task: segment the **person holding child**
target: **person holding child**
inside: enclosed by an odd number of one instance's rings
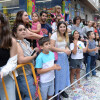
[[[18,11],[16,15],[16,18],[14,24],[19,24],[20,23],[24,24],[24,25],[26,29],[26,31],[27,35],[26,33],[25,37],[30,43],[30,47],[31,45],[34,49],[36,46],[36,41],[34,44],[31,40],[31,39],[35,39],[33,40],[40,39],[42,37],[44,37],[34,32],[30,31],[31,29],[31,24],[30,26],[28,15],[26,11],[20,10],[22,11]]]
[[[54,79],[55,77],[54,70],[58,70],[58,72],[61,68],[59,65],[55,64],[54,63],[55,58],[54,57],[54,53],[50,51],[50,41],[49,37],[44,37],[40,39],[39,38],[39,43],[40,47],[42,50],[42,51],[38,56],[36,59],[36,63],[35,67],[37,71],[38,74],[40,74],[40,87],[42,98],[42,100],[46,100],[51,98],[54,94]]]

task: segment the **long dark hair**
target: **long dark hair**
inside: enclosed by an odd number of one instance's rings
[[[80,24],[81,22],[81,17],[80,16],[76,16],[75,18],[74,16],[73,23],[74,24],[76,24],[76,20],[80,20]]]
[[[12,35],[14,38],[18,38],[14,35],[17,33],[17,28],[18,30],[19,25],[23,25],[24,27],[26,26],[22,23],[17,23],[19,24],[14,24],[14,26],[12,28]]]
[[[77,30],[75,30],[74,29],[69,37],[70,41],[70,43],[73,43],[74,39],[74,36],[73,38],[75,31],[76,31],[79,33]],[[81,36],[80,38],[80,33],[79,35],[78,41],[79,39],[80,41]]]
[[[25,25],[23,21],[22,17],[24,13],[25,12],[27,11],[22,10],[20,11],[18,11],[16,17],[14,24],[15,25],[19,24],[20,23],[24,24],[26,28],[29,28],[30,26],[28,22],[26,25]]]
[[[25,11],[19,11],[18,13],[17,11],[16,20],[15,18],[15,23],[24,23],[22,19],[22,17]]]
[[[8,20],[4,14],[0,12],[0,48],[4,48],[7,49],[11,47],[12,45],[12,38],[9,24]]]
[[[64,34],[64,35],[66,42],[69,42],[69,38],[67,30],[67,26],[65,22],[64,21],[60,21],[57,26],[57,34],[58,42],[60,38],[62,41],[61,36],[59,29],[60,25],[63,24],[66,26],[66,30]]]

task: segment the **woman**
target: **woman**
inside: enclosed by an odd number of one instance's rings
[[[18,53],[18,64],[29,63],[29,62],[33,63],[34,66],[34,59],[37,55],[37,52],[36,52],[33,54],[32,55],[33,51],[30,47],[30,43],[25,39],[24,40],[26,33],[26,29],[24,25],[20,23],[21,24],[14,25],[13,29],[12,32],[13,30],[13,35],[17,40],[18,44],[17,42],[18,50],[17,49]],[[17,69],[18,75],[17,79],[18,81],[19,88],[22,94],[23,94],[22,97],[23,100],[30,100],[29,94],[27,88],[25,80],[23,73],[22,68],[18,68],[20,69]],[[35,97],[35,93],[36,89],[35,90],[35,85],[33,85],[34,81],[33,76],[32,78],[32,74],[31,67],[28,65],[26,65],[24,66],[27,77],[28,85],[29,83],[30,90],[32,97]],[[36,51],[38,50],[36,49],[35,49]]]
[[[83,33],[86,38],[87,36],[87,32],[90,31],[94,31],[94,28],[92,26],[93,22],[92,21],[88,21],[88,25],[83,27],[82,29],[82,33]]]
[[[27,12],[23,11],[19,11],[16,16],[15,23],[13,24],[23,23],[24,24],[26,28],[26,34],[27,32],[26,37],[26,38],[30,40],[28,40],[31,44],[32,42],[32,46],[35,47],[36,47],[36,43],[35,41],[33,45],[33,40],[31,41],[30,39],[36,39],[34,40],[39,39],[42,37],[44,37],[40,35],[30,31],[31,29],[31,27],[29,23],[29,20]]]
[[[16,100],[15,91],[15,82],[12,76],[12,73],[11,73],[17,66],[17,43],[15,39],[13,38],[12,37],[10,31],[9,23],[7,19],[4,14],[3,15],[0,11],[0,80],[1,80],[0,83],[0,100],[6,100],[6,99],[2,83],[2,80],[1,79],[4,78],[5,83],[9,99],[10,100]]]
[[[70,77],[69,68],[69,64],[67,55],[71,55],[69,54],[71,53],[68,47],[69,39],[67,31],[67,27],[66,23],[62,21],[63,22],[59,22],[57,26],[57,32],[53,33],[53,35],[51,37],[51,50],[55,52],[57,52],[58,56],[58,60],[56,61],[56,65],[57,63],[60,67],[61,65],[61,70],[59,71],[55,71],[55,94],[56,94],[60,91],[64,89],[65,87],[70,85]],[[66,93],[64,92],[62,93],[61,94],[61,95],[67,98],[68,97]]]
[[[71,27],[72,32],[73,30],[77,30],[78,31],[80,35],[82,40],[84,40],[82,38],[84,37],[82,31],[82,29],[80,25],[81,21],[81,17],[77,16],[73,19],[73,24],[75,24],[71,26]]]

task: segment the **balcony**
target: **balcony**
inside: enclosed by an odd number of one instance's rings
[[[83,3],[87,6],[95,11],[99,11],[98,7],[99,9],[99,0],[82,0]]]

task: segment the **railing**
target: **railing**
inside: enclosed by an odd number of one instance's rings
[[[18,65],[16,69],[21,68],[22,68],[25,79],[28,91],[30,99],[31,100],[32,100],[32,98],[30,90],[27,79],[25,71],[24,66],[28,64],[29,65],[31,66],[32,72],[34,79],[35,85],[38,84],[37,81],[36,75],[35,72],[34,67],[32,63],[25,63],[27,64],[22,64]],[[19,88],[17,80],[15,74],[14,70],[12,73],[14,77],[17,90],[19,97],[20,100],[22,100]],[[9,100],[6,88],[3,77],[2,80],[2,82],[5,94],[6,98],[6,100]],[[39,100],[42,100],[41,93],[40,92],[39,85],[38,88],[38,92]]]

